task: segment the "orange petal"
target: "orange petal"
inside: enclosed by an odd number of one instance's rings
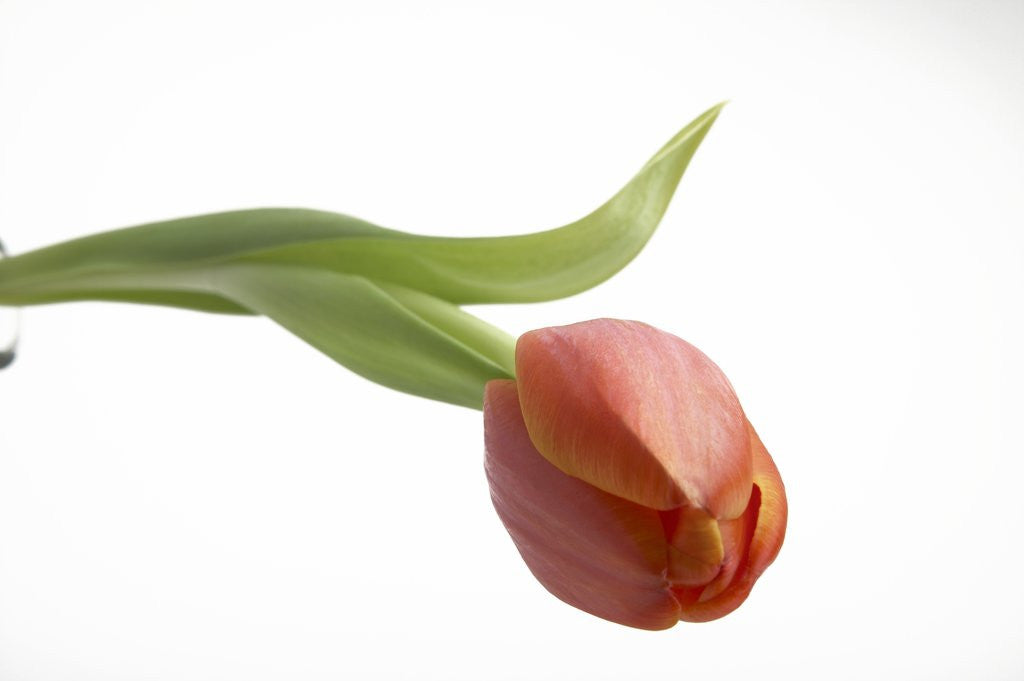
[[[755,582],[776,557],[784,540],[788,509],[783,483],[774,462],[754,430],[748,425],[753,457],[753,472],[754,488],[748,507],[740,518],[719,522],[725,549],[725,562],[718,577],[702,589],[674,589],[682,607],[680,618],[685,621],[700,622],[716,619],[733,611],[747,598]]]
[[[517,341],[516,368],[522,409],[532,441],[543,456],[560,469],[610,493],[651,508],[666,510],[686,505],[700,507],[716,518],[737,518],[747,506],[751,488],[750,442],[742,410],[729,382],[716,365],[696,348],[676,337],[639,322],[602,319],[527,332]]]
[[[666,582],[666,541],[658,512],[602,491],[553,467],[533,446],[523,421],[515,381],[495,379],[486,385],[484,407],[486,455],[485,467],[495,508],[532,573],[556,597],[584,611],[621,624],[646,629],[666,629],[679,620],[679,607]]]
[[[662,520],[669,541],[668,552],[668,568],[667,577],[673,586],[687,586],[692,587],[708,585],[720,572],[724,558],[723,538],[719,528],[719,522],[700,509],[689,507],[684,507],[675,511],[661,512]]]

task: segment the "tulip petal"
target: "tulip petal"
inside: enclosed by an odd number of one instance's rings
[[[653,630],[669,628],[679,620],[679,606],[665,579],[667,544],[658,512],[605,492],[552,466],[533,446],[521,414],[516,384],[510,380],[493,380],[486,385],[484,408],[486,454],[485,466],[494,506],[531,572],[555,596],[573,606],[607,620],[634,627]]]
[[[720,573],[726,553],[718,521],[699,509],[691,507],[684,507],[674,511],[661,513],[668,540],[668,568],[667,577],[673,586],[705,586]]]
[[[681,604],[680,619],[691,622],[703,622],[719,618],[735,610],[748,596],[755,582],[776,557],[784,539],[788,510],[784,487],[777,467],[752,427],[748,424],[753,460],[754,491],[744,514],[737,519],[719,522],[727,559],[719,576],[704,588],[682,588],[673,590]]]
[[[675,336],[638,322],[601,319],[560,327],[553,327],[527,332],[516,343],[516,368],[522,409],[531,439],[543,456],[564,472],[580,478],[605,491],[654,509],[667,510],[683,506],[697,506],[716,518],[737,518],[748,505],[752,476],[749,439],[744,415],[733,389],[719,368],[699,350]]]
[[[788,506],[784,485],[777,467],[752,426],[748,425],[751,437],[754,466],[754,482],[761,491],[761,505],[758,517],[758,522],[751,542],[749,562],[751,571],[760,576],[775,559],[780,551],[784,539],[788,516]]]

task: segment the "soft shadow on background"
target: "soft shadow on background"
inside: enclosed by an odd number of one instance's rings
[[[26,310],[20,359],[0,376],[0,675],[5,681],[159,679],[480,679],[767,678],[1020,679],[1024,674],[1021,459],[1024,225],[1024,6],[1017,2],[757,2],[520,3],[513,7],[452,3],[0,1],[0,239],[14,253],[102,229],[208,211],[266,205],[304,206],[350,213],[390,227],[446,235],[504,234],[555,226],[580,216],[611,195],[679,127],[720,99],[732,99],[695,158],[650,248],[616,278],[576,298],[540,305],[478,308],[477,313],[512,332],[602,316],[641,319],[688,339],[722,366],[784,475],[791,505],[787,544],[742,609],[720,621],[649,634],[600,621],[559,603],[532,579],[492,510],[482,470],[481,415],[387,391],[345,371],[269,322],[123,305],[84,303]]]

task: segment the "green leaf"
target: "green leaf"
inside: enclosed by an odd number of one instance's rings
[[[198,295],[171,284],[175,270],[232,261],[299,266],[356,275],[421,291],[454,303],[531,302],[568,296],[595,286],[621,269],[642,249],[659,223],[687,165],[723,106],[718,104],[694,120],[658,151],[625,187],[603,205],[580,220],[556,229],[518,236],[483,238],[445,238],[421,236],[385,229],[345,215],[300,209],[258,209],[199,216],[123,229],[78,239],[0,261],[0,304],[25,305],[89,298],[163,304],[213,311],[243,313],[246,307],[208,292]]]
[[[273,265],[228,264],[208,271],[209,285],[251,310],[267,316],[351,370],[375,382],[408,393],[477,409],[481,409],[484,386],[491,379],[513,377],[512,338],[453,306],[421,293],[382,287],[362,277],[322,270]]]
[[[702,114],[663,146],[618,194],[581,220],[553,230],[517,236],[486,238],[403,237],[399,238],[351,237],[277,247],[241,257],[247,261],[285,263],[323,268],[362,275],[416,289],[458,304],[532,302],[561,298],[592,288],[620,270],[636,256],[656,229],[691,158],[721,110],[721,104]]]

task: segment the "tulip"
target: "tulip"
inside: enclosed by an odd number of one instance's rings
[[[516,379],[491,380],[484,391],[485,467],[494,506],[531,572],[557,598],[599,617],[628,626],[653,630],[669,628],[679,621],[700,622],[718,618],[738,608],[781,547],[788,512],[784,488],[775,464],[745,416],[730,384],[719,368],[699,350],[679,338],[639,322],[600,319],[566,326],[536,330],[519,337],[515,355]]]

